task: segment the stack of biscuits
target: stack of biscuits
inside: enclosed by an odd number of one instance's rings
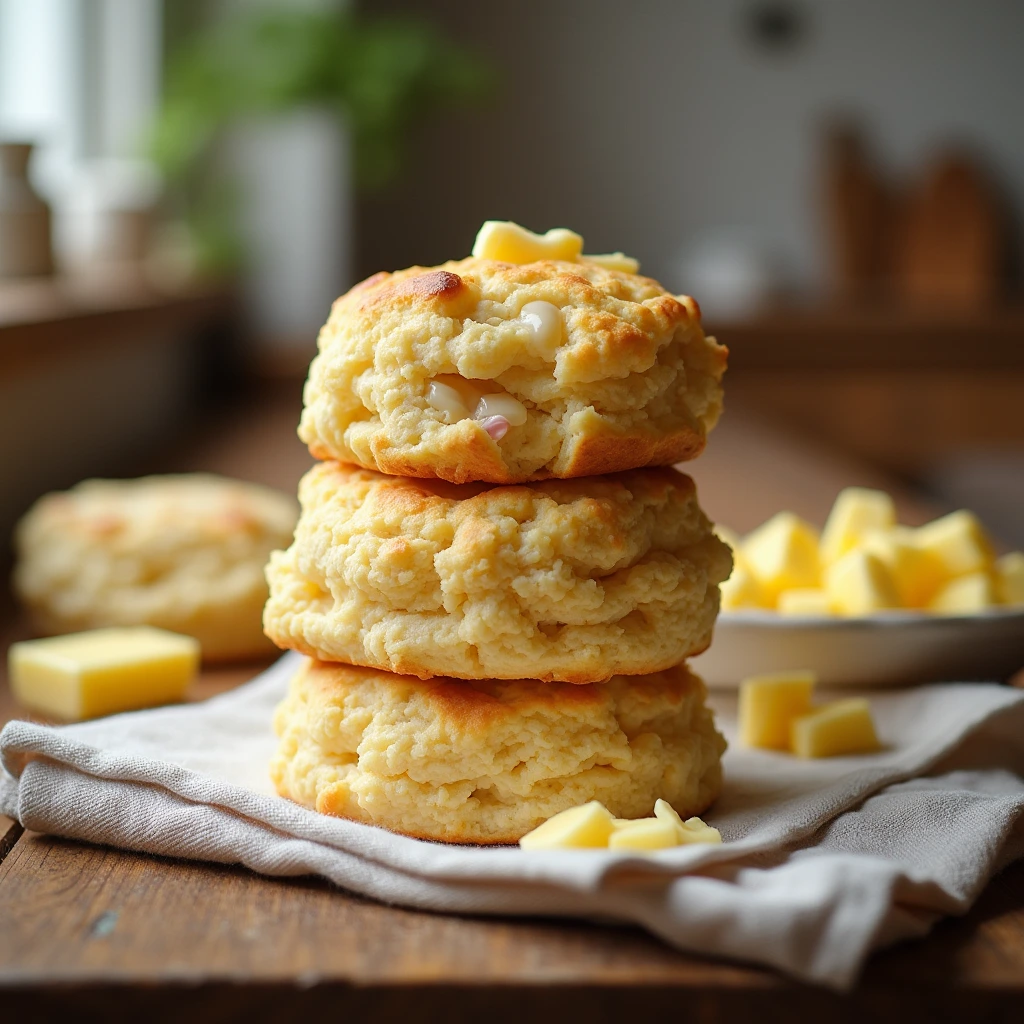
[[[699,507],[693,482],[670,466],[699,455],[720,411],[726,350],[704,335],[695,301],[673,296],[622,259],[571,254],[563,259],[490,258],[484,253],[442,266],[376,274],[335,302],[309,373],[299,434],[319,461],[300,483],[301,514],[292,546],[271,556],[264,628],[274,642],[307,655],[274,719],[281,745],[270,769],[279,793],[317,810],[430,840],[465,843],[513,843],[558,811],[598,799],[619,819],[647,816],[662,797],[685,818],[703,812],[720,790],[723,740],[715,728],[702,683],[684,662],[708,646],[732,557]]]

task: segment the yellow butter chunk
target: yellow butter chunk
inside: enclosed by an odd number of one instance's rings
[[[654,817],[635,820],[613,831],[608,841],[608,848],[615,850],[656,850],[680,845],[679,831],[674,823]]]
[[[849,754],[865,753],[877,750],[879,745],[869,705],[866,699],[855,698],[835,702],[824,706],[794,720],[791,727],[791,749],[795,755],[806,758],[817,758]]]
[[[951,581],[939,591],[929,606],[931,611],[942,614],[970,614],[983,611],[998,603],[998,598],[995,581],[989,573],[979,572],[959,577]]]
[[[580,257],[583,261],[595,264],[606,269],[635,274],[639,271],[639,261],[620,252],[604,254],[585,254]]]
[[[744,680],[740,685],[738,715],[740,740],[745,746],[779,750],[789,750],[791,722],[810,711],[812,694],[816,680],[814,673],[809,671],[793,671],[769,674]]]
[[[519,264],[524,264],[546,259],[576,262],[582,255],[583,237],[568,229],[562,228],[551,229],[542,235],[536,234],[513,222],[486,221],[478,232],[472,251],[474,257]]]
[[[655,804],[654,812],[656,818],[672,823],[678,830],[678,841],[680,845],[686,845],[700,843],[715,843],[720,844],[722,841],[720,831],[708,825],[698,817],[692,817],[683,821],[674,808],[666,800],[658,799]]]
[[[822,588],[795,588],[783,591],[779,594],[777,602],[777,609],[780,614],[787,615],[812,615],[823,616],[833,614],[831,603],[828,593]]]
[[[580,806],[568,809],[555,815],[521,838],[518,844],[524,849],[549,849],[606,847],[613,832],[613,816],[599,801],[592,801]]]
[[[807,523],[790,512],[780,512],[749,534],[742,543],[743,557],[765,592],[768,603],[773,607],[780,592],[787,589],[818,586],[820,577],[817,532]]]
[[[1024,552],[1015,551],[1008,554],[999,559],[996,566],[998,595],[1001,602],[1008,605],[1024,605]]]
[[[151,627],[142,626],[98,630],[12,644],[9,653],[9,671],[12,690],[17,701],[25,707],[45,715],[66,720],[79,720],[182,700],[198,668],[200,645],[195,639]]]
[[[822,532],[820,548],[821,561],[825,564],[831,564],[859,545],[869,531],[887,529],[896,525],[896,510],[892,499],[886,492],[855,487],[849,487],[840,492],[835,501]]]
[[[863,543],[863,549],[878,558],[885,567],[898,595],[901,606],[909,608],[924,608],[928,605],[947,578],[946,570],[934,552],[925,549],[918,541],[916,531],[907,527],[898,526],[891,529],[869,533]]]
[[[853,549],[827,569],[825,575],[826,588],[833,607],[842,614],[856,616],[900,607],[900,599],[895,584],[881,559],[864,549]]]
[[[918,528],[916,532],[916,540],[921,548],[933,554],[938,560],[949,578],[992,568],[994,555],[991,543],[979,520],[970,511],[962,510],[950,514]]]
[[[767,607],[768,603],[763,588],[750,570],[741,564],[736,563],[729,578],[720,584],[721,608],[726,611],[747,608]]]

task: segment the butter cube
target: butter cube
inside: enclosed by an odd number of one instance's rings
[[[889,530],[875,531],[868,534],[863,543],[863,549],[878,558],[885,567],[896,589],[901,606],[909,608],[925,608],[948,577],[942,562],[934,552],[926,549],[918,542],[916,530],[906,527],[898,526]]]
[[[612,832],[608,841],[609,850],[636,850],[641,851],[661,849],[680,845],[678,829],[674,823],[654,817],[634,820],[627,825],[616,829]]]
[[[806,758],[816,758],[876,751],[879,745],[868,701],[860,698],[838,701],[824,706],[794,720],[791,729],[791,749],[795,755]]]
[[[698,817],[691,817],[684,822],[675,810],[667,801],[660,799],[655,802],[654,814],[656,818],[672,823],[678,830],[678,841],[680,845],[684,845],[700,843],[722,843],[720,831],[709,826]]]
[[[635,274],[639,272],[639,261],[620,252],[604,254],[584,254],[581,258],[584,262],[589,262],[607,269]]]
[[[884,564],[877,556],[863,549],[854,549],[827,568],[825,576],[826,589],[832,604],[841,614],[854,616],[870,614],[877,611],[900,607],[900,599],[894,582]]]
[[[486,221],[478,232],[472,251],[474,257],[518,264],[523,264],[543,260],[578,261],[582,252],[583,240],[581,236],[565,228],[551,229],[542,235],[536,234],[513,222]]]
[[[836,499],[828,517],[821,537],[820,554],[822,562],[828,566],[856,547],[869,531],[885,529],[895,526],[897,521],[895,507],[891,497],[883,491],[854,487],[849,487],[840,492]]]
[[[749,534],[742,543],[742,551],[745,561],[765,591],[769,604],[773,607],[780,592],[787,589],[818,586],[820,578],[817,535],[813,527],[792,513],[780,512]]]
[[[1024,552],[1017,551],[1009,553],[998,560],[996,567],[998,596],[1001,602],[1008,605],[1024,605]]]
[[[607,846],[613,831],[613,816],[599,801],[592,801],[556,814],[520,839],[519,845],[524,849],[593,848]]]
[[[977,517],[964,509],[942,517],[917,529],[916,538],[920,547],[936,556],[948,577],[955,577],[992,568],[994,557],[991,542]]]
[[[816,680],[814,673],[809,671],[795,671],[769,674],[744,680],[740,685],[738,715],[740,739],[745,746],[788,751],[790,742],[790,729],[792,721],[810,710],[812,694]]]
[[[766,594],[758,581],[751,571],[742,564],[736,563],[729,578],[720,584],[721,608],[726,611],[748,608],[769,607]]]
[[[16,700],[25,707],[48,716],[66,720],[79,720],[182,700],[198,668],[201,647],[195,639],[146,626],[124,628],[112,628],[16,643],[9,650],[10,683]]]
[[[790,615],[825,616],[833,614],[830,598],[826,590],[819,588],[794,588],[780,592],[777,603],[777,609],[780,614]]]
[[[998,596],[995,581],[988,572],[976,572],[954,579],[939,591],[931,603],[930,610],[940,614],[971,614],[983,611],[998,603]]]

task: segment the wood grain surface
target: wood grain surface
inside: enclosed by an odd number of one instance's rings
[[[144,856],[21,832],[18,825],[0,823],[0,1015],[7,1019],[108,1019],[287,1020],[317,1012],[378,1019],[522,1021],[525,1014],[543,1020],[620,1021],[667,1015],[676,1020],[843,1021],[924,1019],[1006,1021],[1024,1020],[1024,865],[1013,866],[996,879],[965,919],[941,922],[928,939],[875,955],[855,993],[840,995],[788,981],[767,970],[680,954],[636,929],[542,920],[471,919],[388,907],[355,897],[317,879],[265,879],[244,869]],[[883,485],[892,483],[809,443],[780,435],[761,424],[730,413],[694,472],[709,513],[744,531],[784,505],[820,521],[839,487],[852,482]],[[299,393],[292,387],[218,420],[208,440],[201,434],[157,469],[209,469],[292,488],[309,461],[294,435]],[[249,678],[259,665],[206,671],[190,696],[197,700]],[[936,511],[895,487],[904,518],[917,522]],[[0,686],[0,721],[14,713],[5,681]],[[8,629],[8,639],[25,631],[17,623]]]

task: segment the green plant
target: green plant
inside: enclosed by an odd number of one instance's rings
[[[202,262],[220,267],[238,259],[226,224],[232,203],[223,203],[226,188],[210,171],[207,158],[221,130],[237,118],[313,105],[337,111],[352,132],[356,181],[362,187],[377,187],[394,181],[401,168],[408,131],[421,116],[479,100],[493,89],[494,73],[479,57],[443,36],[434,26],[414,18],[373,20],[347,12],[282,8],[245,11],[184,43],[169,59],[163,101],[150,139],[150,153],[172,188],[199,242]]]

